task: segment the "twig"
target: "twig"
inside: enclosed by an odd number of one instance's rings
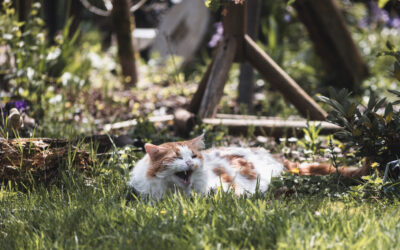
[[[103,16],[106,17],[110,15],[111,13],[112,8],[112,4],[110,0],[104,0],[104,4],[107,10],[104,10],[97,7],[93,5],[87,0],[80,0],[83,6],[89,10],[91,12],[97,15]],[[148,0],[140,0],[139,2],[134,5],[130,8],[130,12],[133,13],[135,12],[143,6],[147,1]]]

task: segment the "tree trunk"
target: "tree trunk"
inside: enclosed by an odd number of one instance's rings
[[[58,0],[44,0],[43,3],[43,7],[45,14],[45,18],[46,26],[48,30],[48,36],[50,39],[50,43],[54,43],[53,37],[54,38],[57,32],[58,26],[57,10]]]
[[[338,8],[333,0],[296,0],[293,6],[296,8],[299,18],[307,28],[310,37],[314,44],[317,53],[328,69],[330,82],[337,87],[345,87],[356,91],[362,79],[367,76],[368,72],[367,66],[361,57],[360,53],[355,45]]]
[[[132,22],[129,10],[128,0],[113,0],[113,9],[111,14],[112,18],[113,27],[116,34],[118,46],[118,54],[121,66],[124,79],[124,83],[128,84],[129,88],[135,85],[138,79],[136,66],[134,45],[132,38]]]
[[[32,0],[19,0],[18,2],[17,0],[17,5],[18,17],[19,21],[24,22],[28,19],[27,18],[29,15],[30,7],[31,9]]]
[[[241,63],[240,70],[239,84],[238,95],[238,102],[241,104],[245,104],[251,113],[252,107],[254,91],[253,72],[252,66],[247,62]],[[247,6],[247,34],[254,40],[256,40],[258,36],[258,30],[260,19],[261,4],[261,0],[251,0],[253,1],[248,1]]]
[[[69,9],[69,17],[72,18],[73,18],[71,26],[70,25],[69,36],[70,38],[73,37],[77,30],[81,21],[80,12],[81,11],[83,7],[79,0],[71,0],[67,3],[70,4]]]

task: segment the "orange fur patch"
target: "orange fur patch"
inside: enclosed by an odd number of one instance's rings
[[[219,166],[215,168],[214,167],[213,171],[216,175],[220,177],[222,182],[227,183],[231,185],[236,195],[240,195],[240,193],[239,189],[237,185],[233,180],[233,177],[228,174],[223,166]]]
[[[257,179],[257,174],[255,171],[254,165],[250,162],[243,158],[243,156],[237,155],[224,155],[223,158],[227,159],[231,166],[232,166],[236,169],[239,170],[240,174],[250,180],[254,180]]]

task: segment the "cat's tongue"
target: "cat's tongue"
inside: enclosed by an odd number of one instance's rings
[[[180,180],[183,184],[188,185],[190,184],[190,177],[192,173],[192,171],[190,170],[188,171],[182,171],[175,173],[175,174]]]

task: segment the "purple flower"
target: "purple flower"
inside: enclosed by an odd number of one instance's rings
[[[12,101],[8,102],[4,105],[0,106],[0,113],[3,118],[5,118],[8,116],[9,112],[12,108],[16,108],[17,109],[21,112],[25,111],[29,108],[29,104],[28,101],[22,100],[18,100],[16,101]]]
[[[400,20],[398,16],[397,15],[391,16],[388,11],[384,10],[386,9],[379,8],[377,2],[373,1],[369,1],[369,6],[370,11],[368,16],[360,20],[359,25],[362,28],[366,28],[370,26],[374,26],[377,24],[382,24],[387,27],[399,29],[400,31]]]
[[[389,20],[389,26],[398,30],[400,30],[400,18],[397,16],[394,17]]]
[[[288,23],[289,22],[291,21],[291,15],[289,13],[285,13],[284,16],[284,21]]]
[[[29,106],[28,102],[24,100],[18,100],[16,101],[11,101],[7,103],[6,103],[5,107],[5,111],[9,112],[12,108],[16,108],[17,109],[21,112],[26,110]]]
[[[386,24],[389,20],[389,14],[386,10],[379,8],[377,3],[373,1],[370,1],[371,17],[371,21],[374,22],[382,22]]]
[[[216,30],[208,44],[208,46],[212,48],[215,47],[222,38],[223,36],[223,27],[222,22],[218,22],[214,24],[214,26]]]

